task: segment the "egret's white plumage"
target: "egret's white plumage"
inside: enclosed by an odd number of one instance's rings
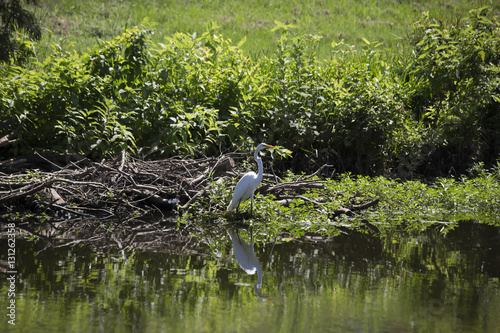
[[[231,201],[227,208],[229,211],[236,209],[238,212],[239,205],[243,202],[250,198],[251,200],[251,212],[252,214],[254,192],[262,180],[263,176],[263,167],[261,158],[259,156],[259,151],[264,148],[274,148],[276,147],[263,143],[258,145],[254,154],[254,158],[258,165],[258,174],[252,171],[245,174],[240,180],[237,184],[234,190],[233,196]]]

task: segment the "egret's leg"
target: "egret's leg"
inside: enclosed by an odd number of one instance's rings
[[[239,201],[236,209],[236,220],[238,220],[239,210],[239,206],[241,202],[242,201]]]
[[[251,198],[251,217],[253,217],[253,205],[254,193],[252,193]]]
[[[251,240],[252,250],[253,248],[253,243],[254,245],[253,240],[253,228],[254,227],[250,226],[250,230]]]

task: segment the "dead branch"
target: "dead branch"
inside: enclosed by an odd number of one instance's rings
[[[312,174],[298,180],[306,180],[314,177],[315,176],[324,169],[326,168],[333,167],[333,165],[325,164],[323,165],[317,170]]]
[[[174,158],[155,161],[146,161],[129,157],[124,152],[115,160],[95,162],[85,161],[85,167],[77,160],[64,166],[41,154],[35,154],[35,159],[25,158],[0,162],[0,170],[11,171],[6,174],[0,173],[0,203],[23,204],[26,200],[36,203],[42,201],[59,210],[74,213],[79,210],[60,208],[67,204],[76,203],[83,208],[101,208],[107,212],[113,211],[116,206],[132,207],[140,210],[139,205],[148,205],[167,210],[175,209],[177,203],[190,203],[201,195],[205,195],[205,188],[209,180],[231,173],[234,162],[231,157],[223,155],[217,158],[189,159]],[[36,167],[38,162],[42,162],[54,171],[42,171]],[[31,171],[23,172],[24,167]],[[82,216],[90,212],[78,214]]]
[[[17,140],[13,139],[15,138],[22,127],[24,121],[21,121],[17,127],[12,131],[8,134],[3,136],[4,137],[0,137],[0,147],[5,146],[6,146],[15,142]],[[0,130],[8,127],[12,124],[18,119],[15,116],[0,122]]]
[[[17,191],[11,191],[13,192],[2,197],[0,197],[0,203],[2,203],[10,201],[15,201],[28,196],[36,193],[49,186],[57,181],[56,179],[52,179],[45,181],[41,181],[37,183],[34,185],[28,185],[21,188]]]
[[[322,204],[317,201],[312,199],[301,195],[296,195],[292,196],[280,196],[277,201],[281,204],[286,207],[295,202],[299,201],[300,204],[310,203],[317,207],[321,205]]]
[[[273,185],[267,184],[261,187],[260,190],[261,193],[266,194],[275,193],[273,194],[279,193],[285,191],[295,191],[295,192],[299,191],[303,192],[308,189],[324,189],[324,183],[320,181],[297,181],[295,182],[290,182],[274,184]]]
[[[355,211],[365,210],[371,207],[376,206],[379,202],[381,200],[377,199],[374,199],[374,200],[367,202],[363,204],[357,205],[352,205],[351,209],[354,211]]]
[[[352,205],[348,208],[343,207],[336,210],[335,210],[333,215],[336,217],[341,215],[354,216],[356,212],[365,210],[378,204],[379,203],[379,199],[375,199],[359,205]]]
[[[177,208],[186,209],[196,200],[210,195],[209,183],[214,180],[221,181],[227,177],[236,177],[240,174],[234,170],[235,163],[231,157],[227,155],[197,159],[175,158],[153,161],[147,161],[134,158],[123,152],[115,160],[104,160],[97,162],[75,157],[65,158],[68,163],[62,164],[63,158],[53,159],[39,154],[35,154],[36,160],[22,159],[0,162],[0,169],[9,168],[18,170],[7,174],[0,173],[0,204],[6,203],[22,205],[27,203],[36,207],[51,207],[56,210],[83,217],[92,215],[98,218],[114,216],[123,211],[131,213],[136,212],[144,212],[150,209],[171,210]],[[310,179],[329,165],[324,165],[312,175],[292,182],[283,182],[275,177],[275,183],[265,183],[257,190],[262,194],[275,196],[277,201],[286,206],[294,202],[300,204],[311,204],[315,207],[320,207],[327,198],[312,199],[303,195],[306,191],[325,188],[324,181]],[[368,202],[339,209],[332,213],[335,217],[344,214],[351,216],[358,212],[378,204],[378,199]],[[51,171],[41,171],[31,164],[30,171],[23,171],[19,166],[28,166],[34,161],[43,162]],[[271,179],[271,175],[267,175],[265,179]]]

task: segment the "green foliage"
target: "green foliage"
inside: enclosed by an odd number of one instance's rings
[[[375,221],[384,220],[390,224],[404,223],[410,228],[424,228],[429,224],[423,224],[419,222],[448,221],[453,221],[478,219],[483,222],[494,224],[498,223],[500,186],[500,168],[498,164],[494,169],[487,170],[477,165],[471,172],[471,177],[464,176],[460,179],[450,178],[438,178],[429,183],[416,180],[402,182],[381,177],[371,178],[360,176],[354,178],[348,175],[342,177],[337,185],[340,192],[346,195],[361,196],[380,199],[380,203],[376,210],[368,213],[365,218]],[[477,170],[481,170],[478,175]]]
[[[0,46],[0,62],[7,64],[13,63],[20,64],[24,63],[34,54],[30,46],[32,45],[31,41],[39,41],[42,37],[39,23],[34,14],[21,6],[21,0],[10,0],[0,2]],[[26,36],[20,37],[15,35],[19,30],[23,31]],[[36,2],[36,0],[28,0],[27,3]]]
[[[333,164],[337,171],[373,175],[386,174],[408,178],[420,173],[444,174],[453,169],[465,172],[474,162],[482,161],[491,166],[500,153],[499,102],[499,30],[496,18],[487,16],[487,9],[480,9],[455,24],[432,20],[429,16],[414,25],[414,34],[409,37],[416,49],[408,60],[403,53],[389,53],[376,43],[364,39],[365,46],[356,50],[340,43],[332,44],[334,55],[329,61],[318,61],[317,50],[322,41],[320,36],[298,34],[293,26],[275,21],[276,48],[257,58],[246,57],[241,48],[248,41],[242,40],[236,45],[218,33],[220,27],[211,21],[202,35],[177,33],[158,43],[151,42],[150,37],[154,34],[153,25],[145,21],[142,27],[132,28],[88,54],[65,53],[55,44],[53,54],[42,63],[33,63],[30,70],[13,67],[4,68],[0,88],[1,121],[17,118],[17,124],[0,129],[2,137],[11,132],[18,124],[22,125],[17,141],[8,153],[19,154],[31,149],[46,149],[66,153],[77,153],[98,158],[126,149],[137,155],[157,158],[175,155],[212,155],[238,148],[251,151],[255,143],[263,141],[281,146],[293,152],[293,158],[283,159],[283,151],[271,155],[278,169],[314,170],[323,163]]]
[[[433,161],[435,167],[449,169],[453,166],[463,172],[472,162],[485,161],[491,162],[498,158],[500,150],[500,64],[500,24],[494,16],[488,15],[490,11],[487,7],[470,11],[470,16],[465,18],[459,17],[456,22],[432,19],[426,12],[421,21],[416,22],[411,40],[415,46],[414,57],[408,74],[412,81],[410,95],[410,106],[416,118],[434,129],[434,135],[440,139],[433,147],[435,154]]]
[[[339,227],[355,229],[362,232],[369,232],[363,221],[376,225],[383,235],[387,235],[395,229],[422,230],[438,224],[443,232],[447,232],[459,222],[471,220],[498,226],[500,214],[500,163],[488,170],[482,165],[475,165],[470,171],[470,176],[465,176],[459,179],[451,178],[438,178],[431,182],[425,182],[418,180],[408,181],[392,180],[384,177],[354,176],[348,173],[339,175],[336,179],[327,179],[323,189],[308,190],[302,195],[311,201],[297,199],[285,206],[273,196],[259,194],[257,190],[253,206],[253,218],[244,213],[249,209],[250,201],[243,203],[240,207],[240,215],[226,211],[236,180],[229,182],[214,181],[207,188],[209,195],[195,202],[188,210],[182,211],[178,220],[179,224],[209,225],[209,230],[240,224],[251,226],[257,225],[261,231],[259,235],[261,241],[271,241],[278,237],[288,237],[299,238],[305,235],[315,235],[332,236],[339,233]],[[336,210],[369,201],[379,199],[377,205],[351,216],[334,214]],[[299,177],[289,171],[283,181],[296,181]]]

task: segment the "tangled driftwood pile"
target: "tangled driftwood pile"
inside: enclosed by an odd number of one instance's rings
[[[39,162],[44,162],[46,168],[52,171],[33,170],[15,171],[24,169],[31,164],[25,159],[10,160],[0,163],[0,205],[21,205],[25,207],[57,211],[65,211],[74,215],[87,216],[116,216],[117,214],[144,210],[148,207],[164,211],[173,209],[177,207],[186,208],[199,197],[208,195],[206,188],[209,181],[223,177],[238,177],[242,175],[235,171],[235,164],[232,158],[228,155],[198,159],[171,158],[166,160],[148,161],[132,158],[122,154],[118,159],[99,162],[93,162],[87,159],[81,159],[67,163],[63,166],[58,163],[38,155]],[[263,194],[272,194],[285,205],[296,199],[312,201],[302,196],[301,192],[307,189],[324,187],[323,183],[315,180],[310,176],[300,181],[288,183],[281,183],[279,178],[271,175],[269,178],[276,180],[274,184],[264,184],[259,191]]]
[[[165,252],[170,245],[172,251],[196,252],[207,245],[207,240],[201,240],[195,237],[197,225],[180,226],[167,218],[165,212],[175,209],[188,209],[193,202],[210,194],[210,183],[221,179],[226,180],[239,178],[243,174],[235,170],[235,163],[230,155],[198,159],[176,158],[154,161],[139,160],[122,154],[118,159],[96,162],[81,158],[67,159],[60,161],[54,158],[49,159],[41,155],[0,162],[0,218],[17,219],[16,227],[25,234],[37,237],[46,241],[47,246],[62,246],[86,243],[101,249],[112,247],[122,251],[134,248],[149,249],[160,248]],[[271,194],[284,206],[298,200],[315,206],[323,204],[302,195],[306,189],[324,188],[324,182],[313,179],[314,174],[293,182],[283,182],[275,175],[267,174],[259,192],[264,195]],[[359,205],[351,204],[347,207],[331,212],[331,216],[352,215],[379,202],[375,200]],[[23,218],[18,220],[15,213],[20,211]],[[0,235],[7,224],[1,223]],[[28,216],[40,216],[31,221]],[[316,174],[328,165],[317,170]],[[148,218],[140,218],[148,214]]]
[[[175,158],[157,161],[144,161],[122,155],[119,159],[97,162],[83,159],[61,166],[55,162],[45,160],[52,170],[46,171],[29,169],[22,172],[12,172],[14,168],[22,171],[24,164],[30,163],[23,159],[7,161],[0,164],[0,175],[0,204],[10,204],[39,205],[69,211],[75,214],[114,215],[116,210],[128,208],[141,209],[148,205],[163,210],[172,210],[178,202],[187,201],[204,185],[210,174],[214,175],[223,172],[230,172],[232,160],[228,157],[197,159],[180,159]]]

